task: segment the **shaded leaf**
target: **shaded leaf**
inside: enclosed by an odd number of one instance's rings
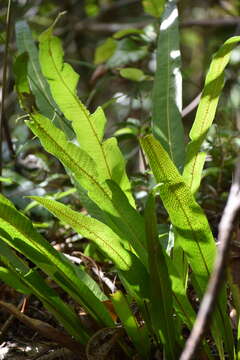
[[[104,43],[97,47],[96,52],[95,50],[94,63],[97,65],[105,62],[113,55],[115,51],[117,46],[117,42],[112,38],[108,38],[108,39],[104,41]]]
[[[17,56],[15,60],[13,68],[15,77],[15,85],[18,95],[21,107],[27,112],[30,113],[37,110],[36,100],[35,97],[31,91],[28,80],[27,75],[28,62],[29,58],[27,53],[26,52],[19,55]]]
[[[4,282],[9,286],[24,294],[30,294],[31,292],[31,290],[26,286],[24,284],[21,280],[21,279],[16,276],[16,274],[9,269],[4,267],[0,266],[0,279]]]
[[[143,30],[131,28],[132,29],[126,29],[117,31],[113,36],[114,39],[118,40],[123,38],[126,37],[133,35],[139,35],[144,34],[144,31]]]
[[[120,75],[124,78],[134,81],[139,82],[143,81],[146,77],[143,71],[139,69],[135,68],[124,68],[120,70]]]
[[[157,18],[158,18],[162,15],[164,8],[164,7],[166,0],[142,0],[142,4],[145,12]]]
[[[163,250],[158,238],[157,221],[156,217],[154,196],[150,193],[145,209],[145,218],[147,235],[149,259],[150,283],[150,289],[151,293],[150,300],[150,309],[151,321],[155,331],[155,334],[160,338],[161,342],[164,346],[165,357],[172,360],[177,358],[176,350],[176,338],[179,336],[174,328],[173,317],[173,303],[172,296],[171,281],[169,276],[168,269]]]
[[[63,302],[54,290],[47,285],[47,284],[37,272],[36,270],[31,270],[25,262],[17,256],[3,240],[0,240],[1,260],[8,268],[8,270],[11,274],[13,281],[11,284],[12,287],[19,291],[21,288],[18,283],[21,282],[23,293],[33,294],[40,299],[45,307],[65,328],[75,339],[81,343],[85,343],[87,341],[88,337],[80,321],[80,319],[67,304]],[[1,277],[1,273],[0,276],[5,282],[9,284],[6,278]],[[23,291],[25,286],[27,291]]]
[[[181,63],[180,56],[178,18],[178,12],[175,0],[167,4],[162,20],[158,37],[157,54],[157,68],[154,81],[153,94],[152,125],[153,133],[163,146],[179,170],[182,171],[184,163],[184,132],[181,119],[182,101],[182,79],[180,69]]]
[[[144,45],[143,46],[139,46],[139,44],[130,38],[125,38],[123,39],[118,41],[117,47],[112,57],[107,61],[107,65],[111,68],[112,68],[128,64],[129,63],[136,62],[142,59],[148,55],[148,47]]]
[[[149,335],[146,331],[145,332],[146,328],[140,326],[137,321],[136,317],[134,316],[126,299],[124,295],[121,291],[117,291],[111,296],[112,302],[116,312],[120,319],[128,335],[133,342],[137,350],[142,356],[143,359],[147,359],[149,356],[150,344],[149,339]]]

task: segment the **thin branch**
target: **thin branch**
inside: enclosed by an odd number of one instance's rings
[[[110,12],[115,11],[122,7],[136,6],[138,3],[139,5],[139,0],[120,0],[122,1],[115,2],[108,5],[106,5],[101,8],[99,14],[94,19],[99,18],[104,15],[105,15]],[[141,4],[140,5],[141,7]]]
[[[238,16],[234,17],[227,17],[219,18],[205,19],[193,20],[183,21],[179,26],[183,28],[196,26],[205,27],[219,27],[234,26],[239,24],[240,22],[240,17]]]
[[[6,141],[8,146],[9,151],[12,157],[14,158],[16,155],[11,137],[9,126],[9,122],[6,121],[6,115],[3,117],[3,125],[5,136]],[[6,98],[5,96],[4,109],[4,113],[6,114],[7,112],[8,108],[12,106],[17,97],[15,92],[13,90]],[[2,103],[2,102],[0,98],[0,107]]]
[[[199,309],[195,323],[184,349],[179,360],[188,360],[192,359],[199,345],[203,335],[208,326],[217,300],[217,296],[223,281],[225,273],[225,268],[227,263],[231,240],[234,221],[240,208],[240,157],[237,162],[235,174],[228,198],[219,226],[218,244],[219,243],[218,253],[210,280]]]
[[[70,360],[74,358],[75,359],[76,359],[72,351],[68,350],[70,349],[63,348],[55,349],[50,348],[46,349],[43,349],[43,351],[39,353],[30,360],[49,360],[62,359],[66,360],[68,359]]]
[[[86,20],[76,23],[74,30],[77,32],[88,32],[88,31],[100,33],[113,33],[121,30],[125,30],[130,28],[134,28],[141,29],[150,24],[152,24],[152,19],[147,17],[147,20],[138,22],[130,23],[112,23],[94,22],[91,20]],[[198,26],[200,27],[207,28],[212,27],[210,28],[225,27],[235,26],[240,23],[240,19],[239,15],[234,17],[228,17],[207,19],[191,20],[184,21],[180,24],[180,28],[185,28]]]
[[[24,314],[20,311],[13,305],[4,301],[0,300],[0,306],[10,313],[20,321],[26,325],[39,333],[43,336],[69,349],[75,353],[78,353],[79,357],[79,360],[85,360],[84,351],[84,347],[70,336],[61,331],[49,324],[40,320],[32,318]]]
[[[151,24],[151,20],[147,20],[149,21],[144,21],[133,23],[103,23],[101,22],[97,23],[85,21],[79,22],[76,24],[74,30],[77,32],[88,32],[88,31],[100,33],[114,33],[121,30],[126,30],[130,28],[135,28],[139,29],[143,28],[148,25]]]
[[[12,323],[15,319],[14,315],[11,314],[2,326],[1,325],[0,332],[0,343],[2,343],[4,336],[7,330],[8,330]],[[22,307],[24,302],[25,297],[23,296],[21,300],[20,301],[20,302],[17,307],[20,310]]]
[[[11,157],[15,157],[16,155],[13,144],[11,137],[9,126],[7,121],[6,120],[5,116],[3,119],[3,127],[5,135],[5,137],[8,147]]]
[[[201,98],[202,92],[201,92],[191,101],[192,102],[188,104],[182,111],[182,117],[184,117],[188,115],[190,113],[197,107],[199,103]]]
[[[8,58],[9,47],[10,37],[10,26],[11,6],[11,0],[8,0],[8,4],[6,18],[6,35],[5,48],[3,62],[3,70],[2,91],[1,107],[0,114],[0,177],[2,174],[2,164],[3,166],[2,151],[3,131],[4,111],[4,104],[6,95],[7,87],[7,78]],[[1,182],[0,184],[0,192],[1,190]]]
[[[229,15],[234,16],[236,13],[234,7],[234,6],[231,2],[223,0],[220,0],[220,5],[225,12]]]

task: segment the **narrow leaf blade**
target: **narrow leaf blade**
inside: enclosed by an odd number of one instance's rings
[[[56,216],[65,223],[69,224],[75,230],[85,237],[92,240],[101,250],[109,258],[115,263],[118,268],[124,271],[129,269],[131,265],[131,258],[128,252],[122,247],[121,242],[117,235],[108,227],[104,224],[93,218],[85,216],[78,212],[71,209],[65,205],[53,200],[43,198],[36,196],[30,197],[53,213]]]
[[[108,226],[93,218],[85,216],[77,212],[58,202],[49,199],[38,197],[30,197],[44,206],[62,221],[70,225],[73,229],[92,241],[93,241],[106,256],[113,261],[120,273],[128,283],[131,285],[138,297],[146,297],[147,295],[146,286],[148,282],[146,270],[137,258],[130,252],[123,248],[121,244],[121,240]],[[139,271],[136,277],[136,271]]]
[[[19,53],[27,52],[29,60],[27,64],[27,72],[28,80],[30,84],[33,95],[35,96],[37,105],[42,114],[54,120],[53,121],[56,125],[64,130],[69,138],[73,138],[74,134],[69,122],[65,119],[54,101],[50,91],[49,86],[41,71],[40,65],[38,57],[38,51],[33,39],[30,29],[28,25],[25,21],[18,21],[15,26],[17,46]]]
[[[176,343],[175,343],[177,335],[174,328],[173,317],[173,303],[171,285],[171,281],[169,276],[168,269],[162,247],[158,239],[157,222],[155,208],[155,200],[153,194],[150,193],[145,210],[145,217],[147,234],[149,258],[150,284],[151,293],[150,304],[150,311],[152,322],[155,332],[160,338],[164,346],[165,357],[172,360],[177,358],[176,349]]]
[[[130,204],[127,197],[117,184],[110,180],[103,184],[99,179],[95,163],[91,157],[85,151],[74,144],[67,141],[63,132],[55,127],[46,117],[36,113],[32,115],[32,121],[27,123],[35,135],[39,137],[45,149],[57,157],[72,173],[81,186],[87,190],[90,198],[102,209],[108,224],[115,232],[119,234],[124,241],[128,240],[138,255],[145,266],[147,266],[147,255],[145,249],[145,232],[143,219]]]
[[[152,123],[153,132],[155,136],[161,143],[179,170],[183,170],[184,160],[184,133],[181,119],[182,101],[182,81],[180,69],[181,62],[180,57],[179,35],[178,22],[178,12],[175,0],[167,3],[167,5],[162,20],[158,39],[157,54],[157,68],[154,81],[153,96]]]
[[[39,38],[40,44],[40,62],[43,73],[47,79],[54,99],[68,120],[70,120],[81,148],[88,152],[91,157],[95,161],[97,170],[101,181],[108,179],[112,179],[119,184],[123,191],[125,191],[130,201],[134,206],[134,201],[130,192],[130,184],[125,171],[125,163],[122,155],[114,139],[103,140],[106,119],[103,110],[99,107],[92,115],[80,100],[77,95],[76,88],[80,76],[73,70],[71,66],[63,61],[63,51],[60,39],[52,35],[53,26],[49,27]],[[110,152],[107,148],[111,142],[111,147]]]
[[[166,152],[158,141],[151,135],[142,138],[142,145],[147,156],[157,182],[161,185],[159,189],[160,196],[173,224],[176,231],[179,237],[181,245],[186,255],[195,277],[200,295],[202,297],[206,287],[212,269],[216,251],[216,246],[207,220],[202,210],[195,200],[190,189],[185,183],[183,178],[179,173]],[[222,335],[230,354],[233,350],[233,341],[230,323],[226,313],[226,295],[223,291],[223,295],[218,305],[217,310],[214,314],[214,323],[224,331]]]
[[[121,291],[116,291],[111,297],[115,310],[121,321],[128,335],[131,339],[137,350],[142,356],[143,359],[147,359],[149,356],[150,345],[149,338],[148,334],[143,327],[141,329],[140,327],[134,315],[133,315],[127,300]]]
[[[50,276],[59,283],[59,285],[84,306],[96,320],[111,326],[112,321],[104,306],[98,298],[97,295],[101,297],[101,291],[99,288],[97,292],[93,293],[89,286],[94,282],[92,278],[89,284],[89,277],[83,276],[76,266],[69,261],[66,257],[55,250],[33,227],[30,221],[23,215],[14,208],[1,203],[0,206],[0,235],[3,241],[23,254],[29,259],[43,270],[46,274]]]
[[[8,272],[11,274],[12,279],[9,284],[6,278],[2,277],[0,272],[0,278],[18,291],[21,289],[24,294],[33,294],[41,300],[45,306],[74,338],[81,343],[86,343],[88,336],[79,318],[67,304],[63,302],[56,292],[51,288],[46,283],[36,270],[30,269],[24,260],[18,257],[3,240],[0,240],[1,260],[7,267]],[[22,289],[18,287],[21,282]],[[25,287],[27,291],[23,291]]]
[[[185,166],[183,175],[186,182],[191,187],[193,194],[198,188],[200,183],[202,170],[205,160],[205,155],[206,154],[199,152],[202,144],[214,119],[219,99],[224,83],[224,71],[229,61],[232,49],[240,42],[240,36],[236,36],[229,39],[225,42],[214,56],[209,69],[205,82],[204,88],[193,125],[189,135],[191,140],[187,147],[187,152]]]

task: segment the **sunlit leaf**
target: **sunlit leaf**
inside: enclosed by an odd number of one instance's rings
[[[40,43],[40,62],[43,73],[49,83],[53,97],[67,119],[71,121],[72,125],[81,148],[87,152],[95,162],[99,177],[103,181],[106,179],[111,179],[118,183],[122,189],[127,195],[133,206],[134,202],[130,190],[130,184],[125,171],[125,162],[117,144],[116,139],[111,138],[104,141],[103,138],[106,120],[103,110],[99,107],[92,115],[80,100],[77,95],[76,87],[80,76],[73,70],[71,66],[63,61],[63,51],[60,39],[52,35],[53,28],[51,27],[42,34],[39,39]]]
[[[111,260],[112,260],[121,273],[130,284],[132,282],[132,286],[135,285],[135,290],[144,280],[145,269],[140,267],[140,263],[138,266],[138,280],[134,283],[132,280],[134,279],[133,275],[137,270],[134,265],[136,264],[135,256],[122,247],[121,243],[121,239],[106,225],[93,218],[85,216],[77,212],[58,202],[48,199],[34,196],[36,197],[30,197],[44,206],[62,221],[68,224],[76,231],[96,244],[100,250],[102,252]]]
[[[115,233],[109,228],[104,224],[93,218],[84,215],[78,212],[71,209],[65,205],[60,203],[53,200],[48,199],[35,196],[30,197],[45,207],[50,211],[62,221],[70,225],[74,230],[78,232],[83,236],[87,238],[92,240],[109,259],[113,261],[119,269],[128,270],[131,266],[131,259],[130,255],[121,245],[121,241]]]
[[[31,87],[31,91],[35,97],[37,106],[40,110],[42,114],[52,119],[55,124],[65,131],[69,138],[73,138],[74,135],[72,131],[69,123],[64,118],[53,99],[47,82],[42,73],[39,62],[38,55],[38,51],[34,41],[32,35],[31,31],[28,25],[25,21],[17,21],[16,24],[16,38],[18,51],[20,54],[27,53],[29,61],[27,63],[27,76],[29,83]],[[23,71],[17,74],[22,77]]]
[[[107,61],[107,65],[111,68],[113,68],[131,63],[136,62],[142,59],[148,55],[148,47],[144,45],[143,46],[139,46],[139,44],[132,39],[130,38],[124,38],[120,40],[119,40],[117,44],[117,47],[112,57]]]
[[[0,235],[3,241],[23,254],[34,263],[40,267],[44,272],[50,276],[65,290],[85,307],[97,320],[110,325],[111,319],[100,301],[106,299],[98,286],[90,276],[82,271],[73,264],[62,254],[56,251],[33,227],[30,221],[13,207],[8,205],[3,201],[0,205],[0,226],[1,230]]]
[[[201,208],[196,202],[189,187],[185,183],[183,177],[181,176],[166,152],[158,141],[151,135],[142,139],[141,143],[146,154],[156,180],[159,184],[159,192],[164,206],[168,212],[171,221],[179,237],[180,244],[187,256],[188,261],[192,269],[197,286],[196,290],[203,296],[211,272],[213,268],[213,264],[216,252],[216,245],[206,217]],[[222,336],[230,354],[233,350],[233,340],[229,320],[226,314],[226,294],[224,291],[218,303],[214,318],[215,328],[222,329],[222,334],[218,331],[217,335]]]
[[[40,139],[45,149],[54,155],[71,171],[73,175],[83,188],[87,190],[90,199],[94,201],[100,209],[104,210],[104,216],[108,225],[121,237],[122,241],[127,241],[128,248],[132,246],[136,251],[145,266],[147,263],[146,258],[144,221],[138,212],[130,205],[127,197],[116,183],[110,180],[106,183],[102,183],[98,176],[95,163],[86,152],[73,143],[67,141],[63,132],[55,127],[48,119],[38,114],[32,114],[32,121],[27,123],[31,129]],[[111,142],[106,142],[107,146],[111,149]]]
[[[191,188],[193,193],[198,189],[200,183],[202,170],[205,162],[205,153],[201,152],[200,151],[201,146],[215,117],[216,110],[221,92],[224,85],[224,70],[228,63],[230,58],[231,52],[240,40],[238,35],[227,40],[220,48],[213,58],[206,78],[204,88],[193,125],[189,135],[191,140],[187,147],[187,153],[184,171],[183,175],[186,182]]]

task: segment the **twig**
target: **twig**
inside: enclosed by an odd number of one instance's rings
[[[102,7],[99,13],[95,18],[96,19],[97,17],[97,19],[104,15],[105,15],[109,12],[115,11],[122,7],[136,6],[138,3],[139,5],[139,0],[121,0]],[[141,7],[141,4],[140,5]]]
[[[235,14],[234,5],[229,2],[230,1],[220,0],[220,5],[225,12],[229,15],[234,16]]]
[[[230,246],[234,220],[240,208],[240,157],[237,162],[235,174],[228,198],[219,226],[218,244],[219,243],[218,253],[213,271],[206,291],[200,306],[195,323],[184,349],[179,360],[188,360],[192,359],[195,353],[203,335],[209,323],[211,314],[213,313],[217,298],[225,273],[225,266],[227,262]]]
[[[136,29],[142,28],[150,24],[151,23],[150,19],[149,21],[145,21],[133,23],[98,23],[82,21],[77,23],[74,29],[77,32],[84,32],[88,31],[102,33],[114,33],[121,30],[125,30],[131,28],[138,28]]]
[[[85,351],[83,345],[75,341],[71,336],[66,334],[47,323],[40,320],[31,318],[28,316],[20,312],[16,307],[9,303],[0,300],[0,306],[13,315],[20,321],[26,325],[39,333],[43,336],[69,349],[75,353],[78,353],[79,360],[85,360],[85,355],[84,357]]]
[[[102,33],[113,33],[121,30],[125,30],[130,28],[134,28],[141,29],[148,25],[152,23],[152,19],[148,19],[145,21],[130,23],[108,23],[98,22],[98,23],[91,21],[82,21],[77,23],[74,30],[77,32],[86,32],[88,31]],[[197,26],[205,28],[227,27],[239,25],[240,21],[240,16],[235,17],[216,18],[208,19],[190,20],[184,21],[180,24],[180,28],[185,28]]]
[[[185,117],[186,116],[194,110],[198,105],[200,101],[202,92],[200,92],[191,102],[190,104],[185,107],[182,111],[182,117]]]
[[[219,18],[205,19],[193,20],[183,21],[179,26],[183,28],[196,26],[205,27],[217,27],[234,26],[239,24],[240,22],[240,17],[238,16],[234,17],[227,17]]]
[[[15,320],[15,316],[11,314],[6,321],[5,321],[0,330],[0,344],[3,340],[3,337],[6,332],[11,325],[14,320]],[[17,307],[20,310],[21,309],[23,305],[25,300],[25,295],[20,301],[20,302]]]
[[[62,359],[66,359],[64,360],[70,359],[68,360],[75,358],[73,353],[71,350],[64,348],[59,348],[61,349],[56,349],[53,351],[48,350],[50,349],[45,349],[44,352],[41,353],[30,359],[32,360],[47,360]]]
[[[116,287],[114,282],[113,282],[108,278],[104,275],[104,273],[97,264],[91,257],[87,256],[81,252],[79,251],[75,251],[74,250],[73,255],[77,255],[75,256],[71,256],[65,253],[63,254],[66,256],[71,260],[76,263],[79,264],[85,261],[76,256],[80,256],[79,255],[89,262],[91,265],[91,269],[93,273],[97,276],[102,283],[106,283],[105,284],[111,291],[111,293],[114,293],[116,291]]]
[[[3,62],[3,70],[2,91],[1,107],[0,114],[0,177],[2,174],[2,164],[3,166],[2,151],[3,131],[4,111],[4,104],[7,88],[7,77],[8,59],[8,55],[10,36],[10,26],[11,6],[11,0],[8,0],[8,4],[6,18],[6,35],[5,48]],[[2,187],[0,182],[0,192]]]
[[[7,122],[5,116],[3,119],[3,125],[5,136],[9,151],[12,157],[15,157],[16,154],[14,149],[10,133],[9,125],[8,125],[9,123]]]
[[[14,148],[13,143],[11,137],[9,126],[9,122],[6,121],[6,116],[4,116],[3,119],[3,125],[5,136],[10,154],[14,158],[16,154]],[[16,93],[12,91],[8,96],[9,97],[5,98],[4,108],[4,112],[6,113],[8,108],[12,106],[12,105],[16,99]],[[0,101],[0,105],[2,103],[1,99]]]

